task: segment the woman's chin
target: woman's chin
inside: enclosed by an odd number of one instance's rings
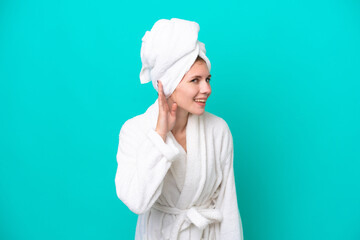
[[[204,114],[205,110],[206,109],[201,109],[203,110],[197,110],[189,112],[194,115],[199,115],[199,116],[203,114]]]

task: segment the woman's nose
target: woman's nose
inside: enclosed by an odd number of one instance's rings
[[[209,82],[205,81],[203,81],[200,87],[200,92],[206,94],[210,94],[211,92],[211,87]]]

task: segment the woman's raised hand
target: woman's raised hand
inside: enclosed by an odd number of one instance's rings
[[[164,94],[163,90],[163,86],[160,80],[158,82],[158,94],[159,112],[156,130],[155,130],[163,139],[165,141],[167,133],[172,130],[175,124],[176,120],[176,116],[177,104],[173,103],[170,110],[169,104]]]

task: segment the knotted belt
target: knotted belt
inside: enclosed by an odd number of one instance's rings
[[[184,209],[184,210],[173,207],[166,206],[155,203],[152,208],[168,214],[178,215],[177,219],[172,227],[170,236],[170,240],[177,240],[179,233],[189,227],[190,224],[194,224],[198,228],[201,230],[205,229],[209,224],[216,222],[222,222],[222,214],[219,209],[209,208],[211,206],[206,206],[192,207],[188,209]]]

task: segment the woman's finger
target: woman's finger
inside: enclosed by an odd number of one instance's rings
[[[161,104],[162,110],[166,111],[167,109],[168,111],[168,107],[166,98],[163,91],[163,86],[161,81],[159,79],[158,81],[158,89],[159,97]]]
[[[172,117],[175,117],[176,116],[177,104],[178,103],[173,103],[171,109],[171,113],[170,113]]]
[[[162,111],[163,107],[163,101],[161,92],[163,91],[162,89],[162,85],[160,81],[158,79],[157,83],[158,81],[158,95],[159,109],[161,109]]]

